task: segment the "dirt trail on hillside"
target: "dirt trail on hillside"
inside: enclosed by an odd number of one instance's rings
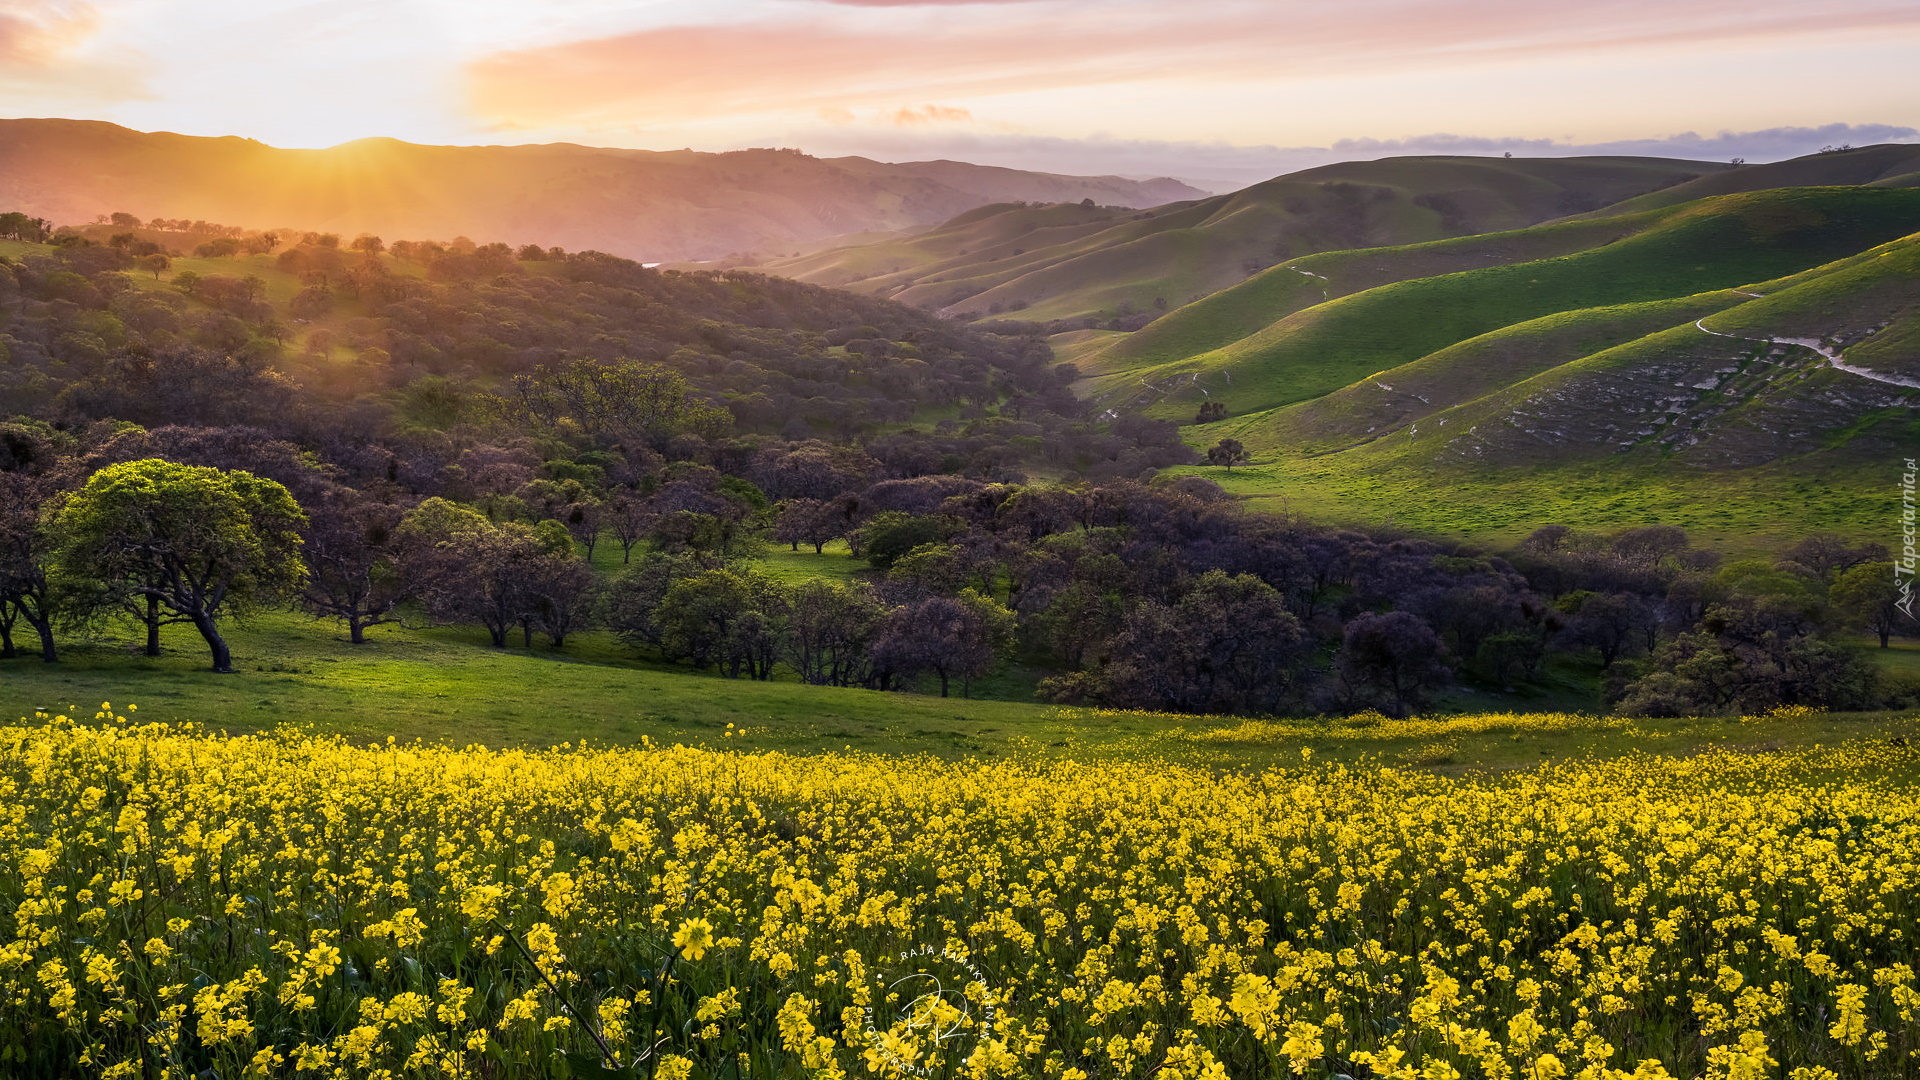
[[[1920,380],[1883,374],[1848,364],[1841,360],[1837,350],[1827,348],[1819,339],[1778,337],[1762,338],[1753,338],[1716,331],[1704,326],[1704,319],[1696,320],[1696,327],[1705,333],[1730,339],[1769,343],[1778,342],[1807,348],[1819,355],[1832,367],[1838,370],[1884,384],[1920,389]]]

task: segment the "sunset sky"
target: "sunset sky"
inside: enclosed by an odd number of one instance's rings
[[[573,142],[658,149],[794,146],[822,156],[856,153],[892,160],[949,157],[1055,171],[1170,175],[1241,182],[1321,161],[1411,152],[1637,152],[1761,160],[1807,152],[1825,143],[1920,140],[1920,4],[1908,0],[1596,0],[1574,7],[1529,0],[1180,0],[167,0],[0,0],[0,115],[99,118],[146,130],[252,137],[282,147],[322,147],[373,134],[431,143]]]

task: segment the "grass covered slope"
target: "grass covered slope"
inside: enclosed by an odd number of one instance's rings
[[[1175,308],[1233,285],[1262,268],[1317,252],[1404,243],[1519,227],[1611,203],[1722,168],[1705,163],[1641,158],[1502,159],[1423,157],[1340,164],[1285,176],[1227,195],[1133,213],[1093,207],[1002,207],[970,212],[931,232],[903,240],[840,249],[767,264],[769,272],[891,297],[962,318],[1005,317],[1039,321],[1121,317]]]
[[[1550,258],[1587,250],[1631,234],[1650,220],[1643,217],[1621,217],[1586,223],[1550,226],[1418,244],[1321,253],[1289,261],[1176,310],[1111,343],[1101,354],[1106,367],[1132,367],[1172,361],[1233,344],[1262,330],[1287,315],[1322,302],[1399,281]]]
[[[1585,231],[1600,223],[1543,226],[1510,241],[1523,248],[1570,233],[1596,241],[1594,246],[1570,254],[1395,281],[1299,310],[1230,345],[1152,367],[1103,366],[1101,373],[1141,384],[1140,392],[1122,383],[1126,400],[1172,419],[1187,414],[1202,400],[1220,400],[1238,414],[1315,398],[1475,337],[1555,314],[1599,307],[1667,300],[1769,279],[1828,263],[1920,228],[1920,191],[1861,188],[1786,189],[1722,197],[1631,219],[1632,231],[1611,242]],[[1391,266],[1397,259],[1427,264],[1456,248],[1471,249],[1502,242],[1497,236],[1341,256]],[[1330,292],[1340,278],[1328,272]]]
[[[1912,188],[1785,189],[1719,197],[1661,211],[1540,227],[1517,236],[1628,221],[1640,223],[1629,236],[1578,254],[1388,285],[1303,308],[1235,345],[1171,363],[1130,367],[1118,358],[1155,329],[1103,341],[1083,363],[1099,375],[1084,385],[1185,421],[1203,400],[1225,401],[1229,417],[1188,431],[1195,446],[1232,436],[1255,451],[1251,467],[1198,470],[1235,492],[1321,520],[1396,525],[1512,541],[1545,523],[1617,529],[1654,521],[1684,526],[1711,546],[1747,551],[1823,529],[1885,542],[1893,466],[1920,441],[1920,224],[1920,199]],[[1334,253],[1299,262],[1324,268],[1368,253]],[[1374,253],[1385,267],[1399,250]]]
[[[961,762],[648,749],[509,751],[387,744],[361,748],[296,735],[232,739],[102,718],[0,728],[0,784],[15,812],[0,839],[0,903],[16,913],[16,940],[0,948],[0,1044],[9,1076],[137,1075],[145,1065],[231,1076],[254,1067],[351,1074],[773,1078],[801,1074],[1017,1077],[1147,1073],[1170,1079],[1278,1074],[1567,1076],[1890,1075],[1920,1047],[1910,942],[1920,821],[1910,750],[1882,742],[1773,754],[1656,755],[1453,778],[1372,764],[1213,772],[1153,760]]]
[[[1659,208],[1709,196],[1790,187],[1853,185],[1888,187],[1920,187],[1920,144],[1882,144],[1839,151],[1817,153],[1783,161],[1717,170],[1663,189],[1632,197],[1595,213],[1609,214]]]
[[[1725,290],[1688,297],[1574,310],[1525,321],[1462,341],[1338,390],[1298,407],[1274,413],[1272,438],[1288,447],[1313,453],[1344,449],[1555,368],[1569,356],[1584,356],[1640,338],[1678,323],[1704,317],[1740,303],[1738,294]]]

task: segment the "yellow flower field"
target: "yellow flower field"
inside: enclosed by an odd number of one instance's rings
[[[1912,750],[1865,744],[1800,752],[1562,763],[1505,775],[1450,778],[1415,770],[1313,764],[1259,773],[1216,773],[1157,762],[970,761],[567,747],[538,752],[348,743],[303,735],[233,738],[130,721],[107,708],[89,722],[40,717],[0,732],[0,1076],[39,1077],[1117,1077],[1880,1077],[1920,1075],[1914,964],[1920,845]]]

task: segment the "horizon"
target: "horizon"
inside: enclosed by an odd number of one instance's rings
[[[943,159],[1070,175],[1169,176],[1215,190],[1335,161],[1435,154],[1544,157],[1626,155],[1771,162],[1833,145],[1920,141],[1920,87],[1903,73],[1920,40],[1920,10],[1894,0],[1844,0],[1813,16],[1783,0],[1673,6],[1613,0],[1574,27],[1516,0],[1373,0],[1332,12],[1231,0],[1201,0],[1172,11],[1137,0],[1114,0],[1095,16],[1064,0],[742,0],[716,5],[667,0],[638,9],[601,0],[534,5],[521,0],[297,3],[269,12],[226,0],[21,0],[0,17],[0,113],[109,121],[135,130],[249,138],[283,149],[322,149],[382,136],[422,145],[579,145],[600,148],[718,152],[795,146],[812,155],[898,162]],[[1819,82],[1752,76],[1794,69],[1822,72]]]
[[[1666,159],[1718,165],[1728,159],[1711,155],[1683,153],[1689,143],[1677,140],[1642,140],[1594,146],[1547,146],[1518,143],[1519,152],[1480,146],[1478,141],[1470,148],[1352,141],[1328,148],[1289,148],[1278,153],[1296,157],[1281,171],[1260,173],[1246,178],[1143,172],[1074,173],[1036,167],[1025,171],[1095,179],[1106,177],[1134,181],[1174,180],[1219,195],[1296,172],[1332,164],[1409,158],[1484,160],[1502,159],[1629,158]],[[666,154],[689,153],[710,155],[793,152],[819,160],[868,160],[881,164],[908,165],[946,162],[1015,169],[1023,167],[960,157],[880,157],[860,152],[824,153],[802,146],[753,145],[710,150],[692,147],[630,147],[596,144],[567,139],[515,142],[432,143],[385,135],[362,136],[323,146],[290,146],[243,134],[207,135],[168,129],[139,129],[107,120],[79,117],[39,116],[0,116],[0,122],[104,123],[136,134],[212,140],[241,139],[276,151],[327,153],[366,143],[391,143],[423,149],[504,149],[564,147],[595,151]],[[1837,149],[1865,149],[1875,145],[1920,144],[1920,135],[1903,137],[1898,134],[1860,143],[1812,143],[1824,137],[1861,133],[1885,135],[1884,126],[1828,125],[1824,128],[1791,132],[1797,143],[1751,157],[1735,155],[1733,161],[1755,164],[1783,161]],[[1660,152],[1669,141],[1674,144],[1671,151]],[[1742,133],[1751,136],[1771,133]]]

